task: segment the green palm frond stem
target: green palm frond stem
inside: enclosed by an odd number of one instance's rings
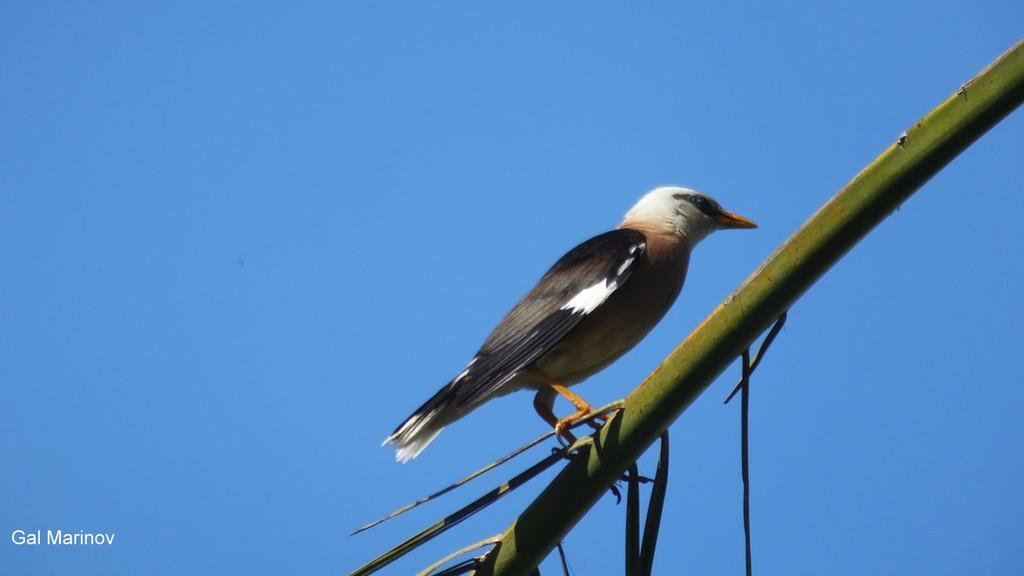
[[[597,500],[721,372],[853,246],[935,174],[1024,101],[1024,41],[1018,43],[913,126],[822,207],[779,248],[680,345],[625,401],[624,409],[611,418],[598,434],[594,443],[580,452],[505,532],[496,546],[487,554],[477,574],[484,575],[529,574]]]

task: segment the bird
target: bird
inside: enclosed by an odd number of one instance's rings
[[[418,456],[444,428],[491,399],[522,389],[535,390],[534,409],[561,437],[572,438],[566,426],[592,410],[590,404],[568,389],[614,362],[646,336],[672,306],[683,286],[692,249],[712,232],[722,229],[757,228],[753,221],[723,209],[714,198],[690,188],[667,186],[653,189],[628,210],[618,227],[582,242],[560,258],[499,322],[464,369],[405,419],[383,443],[395,446],[397,462],[406,462]],[[566,398],[576,409],[575,413],[559,420],[552,411],[557,395]]]

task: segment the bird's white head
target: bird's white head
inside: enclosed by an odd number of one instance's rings
[[[676,235],[686,239],[692,247],[715,230],[730,228],[757,228],[756,224],[749,220],[725,210],[711,197],[691,189],[679,187],[659,187],[646,194],[627,212],[619,228],[635,228]]]

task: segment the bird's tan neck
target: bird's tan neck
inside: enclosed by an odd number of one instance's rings
[[[636,284],[647,286],[648,297],[663,313],[675,300],[684,283],[691,250],[690,242],[674,233],[667,233],[661,230],[629,226],[645,235],[646,248],[643,262],[633,273],[642,280]]]
[[[658,261],[667,259],[674,260],[681,256],[687,258],[692,247],[689,241],[672,230],[661,227],[648,226],[636,224],[621,227],[637,231],[643,234],[646,240],[648,259]]]

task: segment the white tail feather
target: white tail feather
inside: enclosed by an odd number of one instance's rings
[[[434,409],[422,414],[414,414],[386,439],[382,445],[390,443],[396,447],[396,460],[401,463],[405,463],[419,455],[426,447],[443,429],[446,422],[440,419],[441,410]]]

